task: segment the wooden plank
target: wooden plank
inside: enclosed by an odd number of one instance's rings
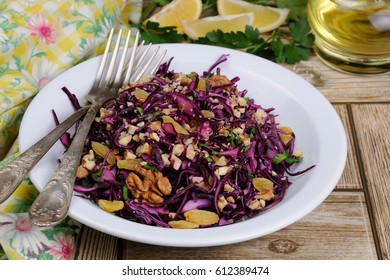
[[[222,246],[201,248],[179,248],[156,246],[138,243],[124,240],[123,259],[153,259],[157,260],[168,259],[266,259],[376,259],[376,254],[363,194],[362,192],[353,192],[335,191],[314,211],[294,224],[273,234],[252,240],[236,244]]]
[[[382,75],[355,75],[338,72],[321,63],[317,57],[313,57],[307,61],[303,61],[295,65],[283,65],[287,68],[301,76],[317,88],[331,102],[343,103],[354,102],[390,102],[390,72]]]
[[[80,235],[79,240],[77,245],[76,243],[76,250],[74,259],[79,260],[113,260],[117,259],[118,255],[118,238],[101,232],[93,229],[87,226],[83,225]]]
[[[338,104],[333,106],[337,112],[344,126],[348,143],[348,149],[347,160],[345,168],[343,173],[337,185],[337,189],[362,189],[362,185],[358,167],[355,146],[353,140],[350,120],[349,119],[347,106],[344,104]]]
[[[375,226],[381,251],[381,256],[385,259],[390,259],[390,190],[389,186],[390,178],[390,131],[388,127],[390,116],[390,104],[357,104],[352,106],[352,111],[361,155],[365,178],[367,191]]]

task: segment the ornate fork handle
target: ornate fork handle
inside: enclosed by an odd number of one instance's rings
[[[88,107],[84,107],[74,113],[64,121],[57,126],[47,135],[4,167],[0,169],[0,203],[4,202],[14,191],[37,163],[55,143],[63,133],[65,133],[72,125],[86,114]]]
[[[80,163],[84,143],[90,128],[98,111],[101,106],[101,102],[97,102],[90,106],[88,111],[83,120],[70,146],[64,155],[61,162],[42,192],[39,195],[31,207],[29,213],[30,219],[35,225],[42,226],[52,226],[57,224],[66,218],[70,205],[73,193],[73,189],[76,176],[77,168]]]

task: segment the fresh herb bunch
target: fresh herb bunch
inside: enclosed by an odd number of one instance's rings
[[[241,50],[279,63],[295,64],[302,60],[307,60],[311,54],[314,38],[307,20],[306,11],[307,0],[278,0],[274,1],[260,0],[247,0],[247,2],[258,4],[265,4],[274,3],[277,7],[290,9],[288,21],[288,28],[284,27],[280,27],[272,31],[271,33],[261,34],[259,30],[247,25],[245,31],[231,32],[224,32],[220,30],[211,31],[204,37],[193,40],[189,38],[185,35],[179,34],[174,26],[168,27],[160,27],[158,23],[154,22],[148,22],[144,23],[143,20],[154,8],[168,4],[171,0],[153,0],[144,10],[141,22],[137,27],[141,30],[141,38],[148,43],[172,43],[189,42],[201,44],[212,45]],[[216,7],[216,0],[202,0],[204,12],[206,9],[208,14],[217,14]]]
[[[210,8],[216,10],[217,0],[202,0],[203,6],[203,10],[210,9]],[[245,0],[245,1],[254,4],[256,4],[265,5],[272,1],[264,0]],[[283,0],[285,1],[287,0]]]

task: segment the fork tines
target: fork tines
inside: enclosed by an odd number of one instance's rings
[[[140,36],[139,31],[136,31],[135,37],[132,50],[129,59],[127,56],[127,52],[123,50],[119,65],[116,61],[119,54],[119,44],[116,44],[111,56],[110,64],[107,70],[106,80],[104,82],[109,82],[115,84],[122,82],[122,86],[127,86],[131,82],[138,82],[144,74],[154,74],[160,65],[166,54],[166,49],[157,57],[160,47],[158,46],[152,50],[153,45],[151,43],[144,47],[144,40],[139,44]],[[114,31],[114,29],[111,29],[105,53],[102,59],[107,60],[108,52]],[[132,33],[131,28],[127,34],[123,49],[128,50]],[[123,30],[120,28],[117,38],[118,43],[122,38]],[[98,72],[101,76],[106,69],[99,69]],[[113,77],[114,71],[116,74],[114,79]]]

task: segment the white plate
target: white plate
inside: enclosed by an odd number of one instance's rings
[[[267,60],[242,52],[218,47],[190,44],[166,44],[161,46],[168,50],[167,58],[174,57],[170,69],[187,73],[194,71],[201,73],[206,70],[223,54],[229,54],[228,60],[219,66],[224,74],[231,78],[240,76],[239,89],[248,89],[248,96],[253,97],[257,103],[265,107],[274,107],[282,124],[293,128],[296,135],[296,147],[304,152],[304,161],[295,166],[295,170],[301,170],[315,163],[316,167],[303,175],[291,178],[293,183],[288,190],[283,201],[269,210],[250,219],[227,226],[192,230],[184,230],[155,227],[128,221],[105,212],[87,200],[74,196],[70,209],[69,215],[80,222],[98,230],[121,238],[150,244],[186,247],[211,246],[239,242],[262,236],[279,230],[295,222],[313,210],[326,198],[336,185],[343,171],[346,162],[347,146],[344,128],[337,114],[330,103],[312,86],[300,77],[280,66]],[[24,151],[54,127],[51,110],[55,109],[61,121],[72,113],[73,109],[68,99],[61,89],[64,85],[82,101],[93,82],[100,58],[94,58],[78,65],[61,74],[37,94],[26,111],[21,125],[19,138],[20,150]],[[30,178],[38,190],[42,190],[55,168],[64,149],[58,142],[30,173]]]

